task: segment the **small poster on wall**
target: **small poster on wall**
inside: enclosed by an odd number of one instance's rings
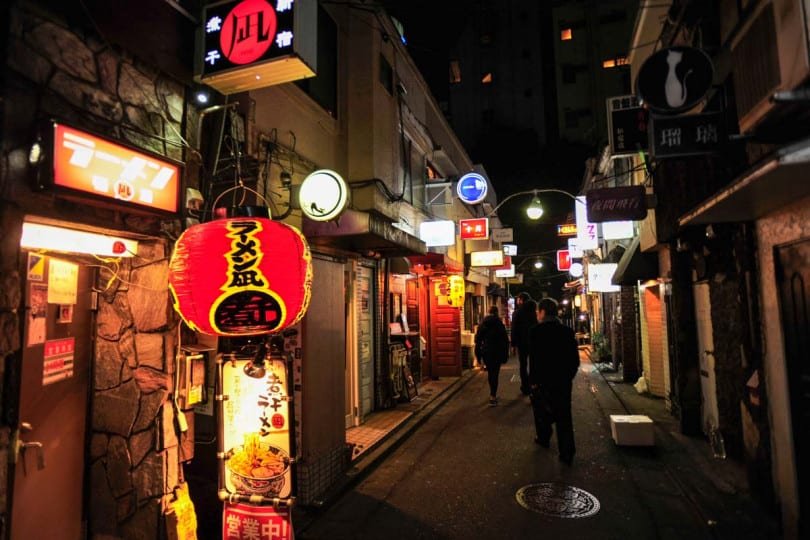
[[[78,272],[79,268],[77,264],[51,258],[49,262],[48,289],[48,303],[59,304],[75,304],[77,300]]]
[[[73,368],[75,348],[75,338],[66,338],[64,339],[50,340],[46,342],[44,354],[43,373],[43,386],[57,382],[73,376]]]
[[[48,287],[43,283],[30,283],[27,341],[27,346],[29,347],[41,344],[45,342],[46,334],[47,308],[47,303]]]

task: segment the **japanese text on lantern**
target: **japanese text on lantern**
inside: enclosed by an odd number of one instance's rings
[[[231,250],[228,254],[230,281],[223,286],[223,291],[236,287],[244,287],[249,286],[262,287],[266,286],[266,280],[258,267],[262,257],[261,246],[257,235],[261,230],[261,224],[256,221],[231,221],[226,228],[232,232],[226,236],[232,238]]]

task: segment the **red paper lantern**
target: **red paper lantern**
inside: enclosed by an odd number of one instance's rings
[[[298,322],[306,312],[311,294],[312,267],[309,247],[303,235],[296,229],[283,223],[260,217],[231,217],[193,226],[186,230],[177,241],[169,266],[169,285],[176,310],[191,329],[207,334],[226,336],[243,336],[277,332]]]

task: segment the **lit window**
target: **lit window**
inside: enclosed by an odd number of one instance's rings
[[[616,66],[616,62],[615,59],[607,59],[609,60],[604,60],[602,64],[603,68],[612,68]]]
[[[629,63],[628,58],[625,56],[617,56],[615,60],[617,66],[626,65],[630,64]]]
[[[488,84],[492,83],[492,73],[488,73],[484,75],[481,80],[482,84]]]
[[[560,37],[561,41],[573,40],[572,39],[572,28],[566,28],[561,30],[561,35]]]
[[[604,69],[613,68],[619,66],[630,65],[627,56],[623,55],[619,55],[614,58],[608,59],[603,61],[602,65]]]
[[[451,84],[457,84],[461,83],[461,76],[460,65],[458,60],[451,60],[449,67],[449,80]]]

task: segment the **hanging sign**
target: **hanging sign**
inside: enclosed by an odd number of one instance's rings
[[[254,335],[278,332],[294,324],[303,317],[310,302],[312,274],[311,256],[307,242],[298,230],[280,222],[258,217],[236,217],[216,220],[190,227],[178,238],[169,265],[169,286],[176,310],[192,330],[212,335],[233,336]]]
[[[671,117],[658,117],[653,119],[650,133],[652,154],[656,159],[694,155],[702,155],[720,152],[727,138],[725,127],[725,119],[723,113],[717,112],[710,112],[700,114]]]
[[[203,9],[202,47],[198,49],[196,57],[197,79],[224,94],[229,94],[283,83],[314,76],[316,67],[317,9],[315,0],[232,0],[209,5]]]
[[[512,284],[523,284],[523,274],[521,273],[514,273],[516,274],[512,277],[507,278],[507,283]]]
[[[574,223],[568,223],[564,224],[557,224],[557,235],[562,237],[569,236],[577,236],[577,225]]]
[[[419,238],[424,242],[427,247],[437,247],[455,245],[455,222],[448,220],[441,220],[439,221],[430,221],[421,223],[419,229]]]
[[[503,264],[498,267],[492,269],[496,271],[499,270],[508,270],[513,266],[511,256],[507,255],[504,254],[503,259]]]
[[[470,253],[470,259],[471,261],[470,266],[475,267],[501,267],[504,263],[504,255],[502,251],[480,251]]]
[[[266,376],[257,378],[246,375],[244,369],[249,360],[227,358],[221,361],[223,396],[221,429],[224,453],[221,464],[224,468],[224,486],[219,486],[230,494],[270,501],[274,498],[286,499],[292,495],[291,447],[292,429],[289,416],[288,387],[286,363],[283,358],[267,357],[265,361]]]
[[[241,503],[234,503],[224,502],[222,536],[223,540],[293,540],[294,537],[290,507],[257,506]]]
[[[514,256],[518,255],[517,245],[513,244],[503,244],[502,248],[505,255]]]
[[[464,305],[465,295],[465,285],[463,277],[456,275],[452,275],[448,277],[449,291],[448,304],[453,307],[461,307]]]
[[[75,348],[75,338],[66,338],[64,339],[50,340],[45,342],[44,351],[43,375],[42,386],[48,385],[69,378],[73,377],[73,372]]]
[[[568,250],[571,258],[583,258],[583,251],[579,246],[576,238],[568,238]]]
[[[596,224],[590,222],[587,217],[586,197],[580,196],[576,198],[575,210],[577,231],[577,244],[581,250],[595,250],[598,246],[598,233]]]
[[[30,281],[41,281],[44,279],[45,257],[44,255],[28,252],[27,273],[27,279]]]
[[[648,130],[648,111],[640,105],[637,96],[632,95],[607,98],[608,114],[608,131],[611,156],[616,157],[636,155],[640,151],[647,150],[649,141]]]
[[[489,227],[488,218],[476,218],[474,219],[464,219],[459,221],[460,229],[460,238],[463,240],[470,240],[489,239]]]
[[[635,185],[609,188],[591,189],[586,193],[587,209],[587,220],[594,223],[610,221],[643,220],[647,214],[646,195],[644,186]]]
[[[557,267],[558,271],[568,271],[571,266],[571,258],[569,250],[558,250],[556,255]]]
[[[611,281],[618,265],[615,263],[606,263],[602,264],[588,264],[588,290],[591,292],[617,292],[621,290],[621,286],[613,285]]]
[[[666,114],[678,114],[691,109],[703,99],[712,86],[714,71],[712,61],[706,53],[697,48],[677,46],[660,50],[650,56],[641,66],[636,84],[638,93],[647,107],[656,112]]]
[[[344,209],[348,201],[349,190],[347,184],[337,172],[325,169],[315,171],[307,176],[301,184],[299,192],[299,205],[302,212],[307,218],[316,221],[329,221],[338,217]]]
[[[502,243],[505,242],[513,242],[513,228],[501,228],[499,229],[493,229],[491,234],[493,241]]]
[[[602,231],[602,236],[604,240],[615,240],[633,238],[635,234],[633,222],[631,221],[610,221],[601,223]]]
[[[54,185],[68,192],[88,194],[98,198],[152,210],[174,213],[178,211],[180,180],[180,167],[176,164],[139,150],[134,150],[101,137],[60,124],[53,124],[53,171]]]
[[[476,173],[467,173],[460,178],[456,187],[458,197],[463,202],[470,205],[482,202],[486,197],[488,190],[488,182],[484,177]]]
[[[499,268],[495,270],[495,278],[511,278],[515,277],[515,264],[510,264],[508,269]]]

